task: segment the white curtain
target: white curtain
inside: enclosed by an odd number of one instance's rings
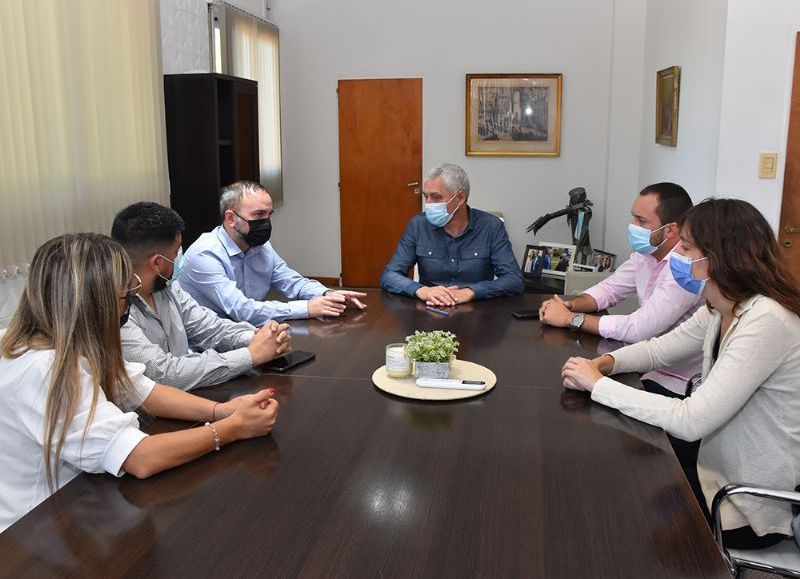
[[[283,201],[282,177],[279,72],[279,29],[274,25],[227,4],[221,3],[220,7],[224,10],[223,20],[225,27],[224,33],[226,54],[222,54],[219,63],[215,62],[216,71],[257,81],[258,90],[259,151],[261,184],[268,189],[276,205]]]
[[[24,268],[36,248],[49,238],[66,232],[91,231],[109,233],[114,214],[126,205],[143,199],[169,204],[166,155],[159,5],[157,0],[1,0],[0,17],[3,32],[0,36],[0,279]]]

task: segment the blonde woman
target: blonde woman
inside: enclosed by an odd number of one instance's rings
[[[269,434],[275,422],[279,403],[271,398],[272,390],[264,390],[219,404],[157,383],[143,376],[144,365],[124,363],[120,348],[120,326],[127,314],[128,300],[138,289],[126,251],[111,238],[97,234],[71,234],[51,239],[35,252],[23,297],[7,331],[0,335],[0,435],[5,450],[0,454],[0,532],[82,471],[120,476],[127,472],[140,479],[187,462],[233,441]],[[190,421],[206,421],[204,426],[149,437],[139,429],[137,416],[132,410],[139,406],[152,415]]]

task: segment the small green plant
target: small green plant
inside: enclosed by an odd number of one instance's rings
[[[453,333],[445,331],[438,330],[429,332],[415,331],[413,335],[407,336],[405,339],[407,343],[404,349],[406,356],[411,359],[420,362],[450,362],[458,350],[459,343]]]

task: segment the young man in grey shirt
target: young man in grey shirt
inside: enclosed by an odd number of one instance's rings
[[[171,281],[177,275],[182,262],[181,237],[185,223],[174,210],[154,203],[140,202],[123,209],[115,218],[111,236],[126,248],[141,284],[138,294],[132,298],[129,317],[121,329],[122,350],[126,360],[146,364],[146,377],[186,390],[224,382],[274,358],[291,349],[288,325],[270,321],[258,330],[249,324],[229,321],[200,306],[191,296]]]

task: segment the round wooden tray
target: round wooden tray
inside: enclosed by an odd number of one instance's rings
[[[390,394],[406,398],[419,400],[440,401],[467,399],[483,395],[493,389],[496,383],[496,376],[492,371],[485,367],[474,363],[461,360],[454,360],[451,365],[450,378],[470,380],[482,380],[486,382],[485,390],[463,390],[428,388],[423,388],[416,385],[416,379],[413,375],[407,378],[398,379],[389,377],[385,365],[379,368],[372,374],[372,380],[376,387]]]

